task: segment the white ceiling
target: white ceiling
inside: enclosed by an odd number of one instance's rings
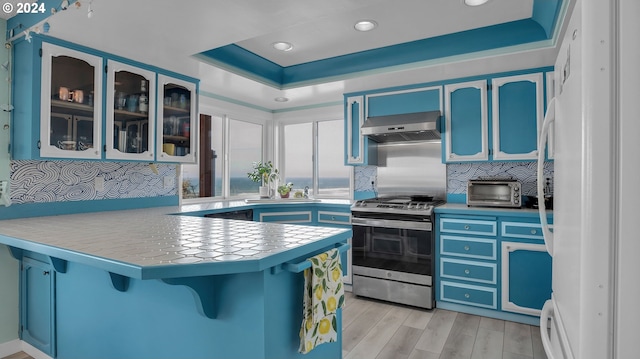
[[[285,90],[276,89],[197,61],[192,55],[211,49],[235,43],[282,66],[286,66],[429,37],[531,17],[533,0],[491,0],[481,7],[468,7],[460,0],[236,0],[191,0],[187,1],[151,0],[92,0],[94,16],[87,18],[89,0],[81,0],[80,9],[74,6],[51,17],[49,35],[149,64],[200,78],[202,90],[271,110],[340,101],[344,92],[372,88],[381,83],[391,86],[450,78],[452,72],[469,75],[553,64],[553,49],[547,48],[515,54],[500,55],[489,61],[485,59],[452,59],[445,65],[423,64],[419,66],[388,70],[365,76]],[[352,25],[359,19],[373,19],[380,25],[368,34],[354,31]],[[294,50],[286,53],[276,52],[270,45],[277,40],[294,43]],[[277,104],[273,99],[279,96],[290,97],[291,101]]]

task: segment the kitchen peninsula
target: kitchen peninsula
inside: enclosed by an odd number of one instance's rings
[[[229,220],[170,214],[177,211],[173,206],[150,209],[117,211],[9,220],[0,221],[0,243],[7,245],[15,258],[21,261],[21,283],[23,336],[30,335],[31,342],[42,342],[42,349],[59,358],[298,358],[298,336],[302,315],[303,269],[306,258],[335,247],[345,248],[352,231],[347,229]],[[324,344],[303,357],[308,358],[342,358],[341,313],[338,309],[338,341]]]

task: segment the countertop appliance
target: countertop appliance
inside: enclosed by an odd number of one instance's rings
[[[481,178],[469,180],[467,186],[467,206],[474,206],[509,207],[516,208],[520,208],[522,203],[521,183],[517,180],[512,178],[498,178],[484,177]]]
[[[409,141],[428,141],[441,139],[440,130],[441,111],[429,111],[383,116],[368,117],[361,127],[361,133],[373,140],[379,143]]]
[[[555,97],[550,100],[540,136],[539,157],[544,156],[548,133],[553,131],[554,177],[554,225],[551,233],[546,225],[545,202],[539,202],[546,248],[553,259],[552,296],[543,307],[540,325],[543,344],[548,359],[617,359],[637,357],[638,326],[640,315],[637,299],[640,295],[640,263],[637,259],[640,247],[637,237],[637,201],[640,191],[637,181],[640,171],[638,163],[640,125],[638,121],[640,90],[637,81],[640,76],[640,42],[636,41],[640,28],[637,16],[640,12],[640,2],[633,0],[591,1],[577,0],[570,2],[567,14],[570,19],[561,40],[553,77]],[[538,198],[543,195],[542,158],[538,159]]]
[[[434,307],[433,280],[434,263],[433,208],[443,202],[428,196],[390,196],[358,201],[351,206],[353,232],[352,245],[353,294],[430,309]]]

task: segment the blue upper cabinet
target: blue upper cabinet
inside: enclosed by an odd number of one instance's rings
[[[14,44],[13,90],[14,102],[11,157],[18,160],[58,158],[99,160],[106,159],[195,163],[195,141],[190,141],[190,133],[196,133],[197,80],[99,51],[52,38],[34,35],[31,41],[19,41]],[[156,78],[166,75],[176,79],[170,90],[157,91]],[[172,131],[173,138],[155,143],[157,131]],[[168,120],[163,122],[156,115],[157,101],[165,105],[159,110]],[[157,147],[163,148],[164,142],[170,142],[164,151],[157,151]],[[168,150],[172,156],[165,156]]]
[[[365,114],[365,107],[364,96],[351,96],[345,98],[345,165],[374,165],[377,161],[377,147],[375,143],[362,135],[360,129],[364,122]]]
[[[445,98],[445,128],[443,148],[445,162],[482,161],[507,161],[512,160],[523,161],[536,160],[538,140],[544,114],[544,88],[543,73],[537,72],[504,77],[498,77],[467,82],[448,84],[444,86]],[[491,89],[490,95],[487,88]]]
[[[472,161],[485,161],[489,159],[488,144],[489,140],[488,135],[487,80],[476,81],[446,85],[444,89],[445,99],[445,140],[445,162]]]
[[[441,86],[421,88],[371,94],[366,95],[367,108],[366,117],[383,116],[401,114],[440,110],[442,101],[441,98]]]
[[[492,79],[492,98],[493,160],[536,160],[537,154],[538,138],[544,114],[543,73],[533,73]]]

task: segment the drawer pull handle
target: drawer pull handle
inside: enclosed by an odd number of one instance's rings
[[[535,229],[531,229],[531,234],[535,235],[537,232],[537,230]]]
[[[470,228],[470,226],[469,225],[465,225],[464,228],[465,230],[469,230]]]
[[[470,274],[470,270],[469,269],[465,269],[464,272],[467,276],[468,275]]]
[[[465,245],[464,248],[465,251],[469,251],[470,249],[469,245]]]
[[[336,217],[335,219],[335,216],[332,216],[331,219],[335,221]]]
[[[470,298],[470,294],[466,293],[465,292],[464,296],[467,300],[468,299]]]

